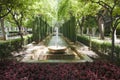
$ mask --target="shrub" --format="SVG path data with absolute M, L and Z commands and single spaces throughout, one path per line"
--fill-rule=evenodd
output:
M 116 55 L 114 55 L 118 58 L 120 58 L 120 46 L 115 46 L 115 51 Z
M 31 43 L 33 40 L 33 36 L 31 35 L 27 35 L 29 36 L 25 36 L 24 39 L 24 45 Z
M 109 43 L 104 42 L 104 43 L 99 44 L 101 45 L 101 52 L 105 53 L 106 54 L 110 54 L 111 52 L 111 44 Z
M 111 54 L 111 50 L 112 46 L 111 43 L 105 42 L 101 42 L 103 43 L 99 42 L 95 41 L 96 40 L 91 40 L 91 46 L 92 50 L 96 51 L 96 54 L 98 52 L 102 54 L 107 55 Z M 77 36 L 78 41 L 82 42 L 83 43 L 88 46 L 89 46 L 89 44 L 90 40 L 85 36 Z M 114 55 L 116 58 L 120 58 L 120 46 L 115 46 L 115 50 Z
M 22 48 L 21 41 L 21 39 L 19 38 L 15 39 L 6 41 L 0 42 L 0 59 L 3 59 L 8 57 L 12 54 L 9 54 L 13 51 L 17 51 Z M 26 36 L 24 39 L 24 43 L 28 44 L 28 43 L 32 42 L 32 36 Z
M 11 50 L 9 44 L 9 42 L 5 41 L 7 42 L 4 42 L 0 43 L 0 58 L 3 59 L 6 57 L 8 57 L 9 53 Z
M 84 36 L 77 36 L 77 40 L 85 44 L 85 45 L 89 46 L 89 38 Z
M 101 46 L 100 47 L 100 43 L 93 41 L 91 43 L 91 48 L 96 51 L 100 50 Z M 93 44 L 94 44 L 94 45 L 93 46 Z

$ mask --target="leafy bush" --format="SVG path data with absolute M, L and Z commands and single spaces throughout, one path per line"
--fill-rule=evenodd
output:
M 33 40 L 33 36 L 31 35 L 27 35 L 29 36 L 25 36 L 24 39 L 24 45 L 31 43 Z
M 15 39 L 2 42 L 0 42 L 0 59 L 6 58 L 9 57 L 11 52 L 13 51 L 17 51 L 22 48 L 21 41 L 21 39 L 19 38 Z M 26 36 L 24 39 L 24 43 L 28 44 L 28 43 L 32 42 L 32 36 Z
M 10 49 L 9 42 L 2 42 L 4 43 L 0 43 L 0 57 L 1 59 L 7 57 L 8 57 L 9 53 L 11 50 Z
M 13 39 L 15 40 L 8 41 L 10 48 L 12 51 L 20 49 L 22 47 L 21 44 L 21 39 L 19 38 L 17 39 Z
M 100 43 L 93 41 L 91 43 L 91 48 L 96 51 L 100 50 L 101 46 L 100 47 Z M 93 44 L 94 44 L 94 45 L 93 46 Z
M 111 52 L 111 47 L 112 47 L 110 43 L 108 43 L 105 42 L 100 44 L 101 46 L 101 52 L 105 53 L 106 54 L 110 54 Z
M 100 43 L 102 42 L 98 42 L 94 40 L 91 40 L 91 46 L 92 50 L 97 51 L 95 52 L 99 52 L 103 54 L 107 55 L 111 54 L 111 50 L 112 46 L 111 43 L 106 42 Z M 88 46 L 89 46 L 89 44 L 90 40 L 85 36 L 77 36 L 78 41 L 82 42 L 83 43 Z M 120 58 L 120 46 L 115 46 L 115 50 L 114 55 L 116 58 Z
M 115 51 L 116 55 L 115 56 L 119 58 L 120 58 L 120 46 L 115 46 Z
M 85 45 L 89 46 L 89 38 L 84 36 L 77 36 L 77 40 L 85 44 Z

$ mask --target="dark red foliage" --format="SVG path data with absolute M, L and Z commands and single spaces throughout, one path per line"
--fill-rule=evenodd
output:
M 99 61 L 93 62 L 77 63 L 23 63 L 12 61 L 8 61 L 4 62 L 0 62 L 0 80 L 119 80 L 120 78 L 120 67 L 117 66 L 113 64 L 107 62 Z

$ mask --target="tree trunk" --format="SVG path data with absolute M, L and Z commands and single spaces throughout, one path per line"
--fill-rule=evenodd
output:
M 100 39 L 104 40 L 104 28 L 102 18 L 101 16 L 98 20 L 98 27 L 100 34 Z
M 21 47 L 24 43 L 24 41 L 22 29 L 22 25 L 23 13 L 21 12 L 17 14 L 21 15 L 21 17 L 19 19 L 15 18 L 19 16 L 15 14 L 17 13 L 11 12 L 11 14 L 19 30 L 19 34 L 21 38 Z
M 80 34 L 83 35 L 83 27 L 84 21 L 84 17 L 82 17 L 81 22 L 81 24 L 79 19 L 78 22 L 80 29 Z
M 91 50 L 91 45 L 92 47 L 91 40 L 91 34 L 89 34 L 89 50 Z
M 114 42 L 118 41 L 117 40 L 116 30 L 115 28 L 114 35 Z
M 3 38 L 3 40 L 6 40 L 6 33 L 4 25 L 4 18 L 2 18 L 0 19 L 1 23 L 1 26 Z
M 22 29 L 20 25 L 18 25 L 19 33 L 19 34 L 21 38 L 21 45 L 25 44 L 24 43 L 24 41 Z
M 96 28 L 92 28 L 92 36 L 94 37 L 96 32 Z
M 113 28 L 112 30 L 112 50 L 111 55 L 111 59 L 114 60 L 114 55 L 115 47 L 114 49 L 115 45 L 115 38 L 114 40 L 115 35 L 113 34 L 115 34 L 115 30 Z
M 82 27 L 81 32 L 82 36 L 84 34 L 83 31 L 84 31 L 84 27 Z
M 114 53 L 115 51 L 115 43 L 117 38 L 116 34 L 116 30 L 117 26 L 115 23 L 113 28 L 112 26 L 112 45 L 111 58 L 113 62 L 115 59 Z M 112 24 L 111 23 L 111 25 L 112 25 Z M 115 25 L 116 25 L 116 26 L 115 27 Z
M 87 28 L 87 35 L 89 35 L 90 31 L 89 33 L 89 28 Z

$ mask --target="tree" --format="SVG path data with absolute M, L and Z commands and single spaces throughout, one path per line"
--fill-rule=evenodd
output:
M 115 45 L 115 35 L 116 29 L 118 25 L 120 22 L 120 5 L 119 0 L 111 0 L 107 1 L 101 0 L 94 1 L 92 0 L 92 2 L 97 4 L 101 6 L 107 10 L 109 14 L 110 18 L 110 24 L 112 36 L 112 46 L 111 59 L 114 60 L 114 55 L 115 47 L 114 49 Z
M 82 18 L 77 20 L 77 22 L 80 28 L 80 33 L 82 36 L 83 32 L 83 28 L 85 28 L 83 26 L 85 19 L 84 15 Z
M 12 21 L 14 21 L 14 22 L 17 26 L 19 30 L 19 34 L 21 38 L 21 45 L 23 45 L 23 39 L 24 41 L 23 37 L 23 33 L 22 28 L 25 21 L 28 17 L 29 14 L 30 16 L 30 11 L 32 11 L 28 8 L 34 4 L 34 2 L 33 1 L 23 0 L 17 0 L 17 4 L 13 6 L 13 8 L 11 12 L 9 13 L 12 14 L 8 16 L 11 17 L 12 17 L 13 20 L 9 19 Z
M 10 0 L 0 0 L 0 19 L 6 16 L 11 12 L 14 1 L 15 0 L 8 1 Z
M 102 8 L 97 14 L 98 27 L 100 34 L 100 39 L 104 40 L 104 26 L 105 28 L 104 24 L 105 26 L 105 21 L 104 17 L 107 13 L 107 10 L 105 9 L 102 10 Z
M 85 20 L 83 25 L 85 25 L 83 26 L 89 29 L 88 34 L 92 34 L 94 36 L 95 29 L 94 32 L 93 29 L 96 28 L 97 24 L 96 17 L 89 15 L 85 17 Z
M 6 40 L 6 33 L 4 25 L 4 17 L 8 15 L 11 11 L 12 10 L 12 6 L 13 4 L 11 3 L 14 3 L 13 0 L 12 1 L 6 0 L 2 1 L 4 0 L 0 0 L 0 19 L 2 32 L 3 38 L 3 40 Z

